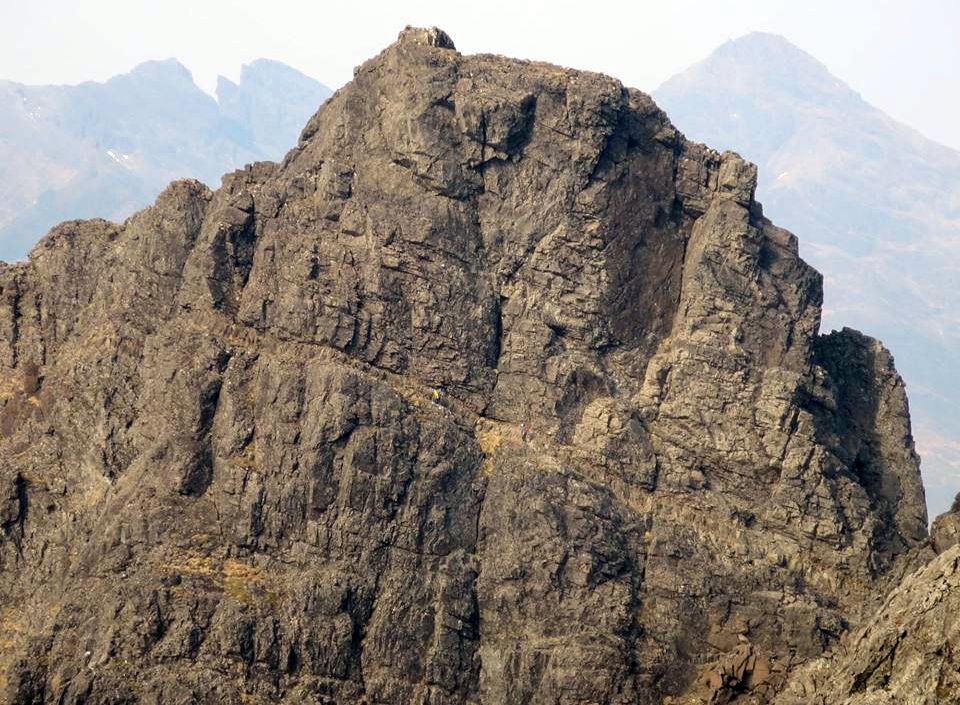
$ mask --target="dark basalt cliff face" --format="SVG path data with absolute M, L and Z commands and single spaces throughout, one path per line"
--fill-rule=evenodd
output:
M 0 268 L 0 697 L 5 703 L 485 703 L 767 703 L 794 667 L 818 656 L 864 620 L 908 561 L 926 553 L 926 515 L 903 386 L 882 346 L 850 330 L 818 337 L 822 279 L 798 257 L 796 238 L 766 221 L 753 197 L 756 169 L 737 156 L 685 141 L 649 97 L 603 76 L 491 56 L 461 56 L 438 30 L 408 30 L 320 109 L 282 164 L 257 164 L 227 177 L 217 193 L 196 182 L 177 182 L 127 223 L 71 222 L 54 229 L 24 264 Z M 435 386 L 446 390 L 442 405 L 430 401 Z

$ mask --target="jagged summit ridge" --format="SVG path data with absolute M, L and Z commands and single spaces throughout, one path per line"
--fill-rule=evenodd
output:
M 0 693 L 10 702 L 581 703 L 661 703 L 665 697 L 766 703 L 795 665 L 819 655 L 870 609 L 863 592 L 882 585 L 927 534 L 922 491 L 902 383 L 882 346 L 852 331 L 818 337 L 822 278 L 798 257 L 796 238 L 767 221 L 753 198 L 757 169 L 737 156 L 685 141 L 649 97 L 605 76 L 492 56 L 462 56 L 442 31 L 408 29 L 319 110 L 281 164 L 259 163 L 227 176 L 216 193 L 196 181 L 175 182 L 149 207 L 121 225 L 81 220 L 55 229 L 25 263 L 0 270 L 0 519 L 0 625 L 10 644 L 0 656 Z
M 452 50 L 456 51 L 456 47 L 451 37 L 444 31 L 436 27 L 428 28 L 419 28 L 408 25 L 399 35 L 397 40 L 399 44 L 408 43 L 417 44 Z

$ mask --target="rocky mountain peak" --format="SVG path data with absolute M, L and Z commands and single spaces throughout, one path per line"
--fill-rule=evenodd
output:
M 956 314 L 960 307 L 951 266 L 960 250 L 960 221 L 957 216 L 960 153 L 925 138 L 868 103 L 806 54 L 777 37 L 750 35 L 727 44 L 660 87 L 653 95 L 687 137 L 737 152 L 760 166 L 759 197 L 769 218 L 801 235 L 803 256 L 827 278 L 824 330 L 849 326 L 872 332 L 891 349 L 911 392 L 911 409 L 928 483 L 928 501 L 932 514 L 946 510 L 960 487 L 954 470 L 960 462 L 960 407 L 938 390 L 960 388 L 960 322 Z
M 302 127 L 303 116 L 311 115 L 331 91 L 315 80 L 282 63 L 265 59 L 260 59 L 242 67 L 239 85 L 222 76 L 218 78 L 216 93 L 219 110 L 229 135 L 252 152 L 260 154 L 282 155 L 291 145 Z
M 723 43 L 712 52 L 711 56 L 717 58 L 730 58 L 751 63 L 759 67 L 773 67 L 777 70 L 782 70 L 784 66 L 790 66 L 807 71 L 822 73 L 827 71 L 826 67 L 817 59 L 791 42 L 782 35 L 768 32 L 754 31 Z M 774 57 L 775 61 L 764 61 Z
M 685 140 L 648 96 L 606 76 L 489 55 L 462 56 L 443 32 L 409 28 L 315 113 L 282 163 L 260 162 L 226 176 L 216 192 L 195 181 L 177 181 L 151 206 L 121 224 L 76 220 L 55 228 L 24 264 L 0 268 L 0 605 L 5 647 L 0 657 L 0 693 L 10 702 L 588 703 L 769 702 L 795 667 L 820 655 L 862 622 L 906 561 L 928 551 L 923 493 L 902 382 L 883 346 L 851 330 L 819 336 L 822 278 L 798 256 L 797 238 L 768 221 L 754 198 L 757 168 L 731 152 L 720 153 Z
M 859 95 L 832 74 L 824 64 L 780 35 L 762 32 L 753 32 L 722 44 L 703 61 L 688 71 L 681 73 L 667 81 L 657 92 L 670 93 L 679 89 L 686 83 L 695 85 L 708 75 L 741 94 L 749 94 L 753 87 L 761 85 L 768 89 L 810 101 L 816 100 L 863 105 Z
M 189 84 L 193 88 L 193 77 L 188 68 L 175 58 L 170 58 L 163 60 L 152 60 L 143 62 L 134 67 L 129 73 L 129 77 L 151 81 L 162 81 L 177 85 Z
M 442 30 L 436 27 L 428 28 L 420 28 L 408 26 L 398 35 L 398 44 L 402 44 L 409 43 L 453 50 L 456 50 L 455 44 L 448 34 Z

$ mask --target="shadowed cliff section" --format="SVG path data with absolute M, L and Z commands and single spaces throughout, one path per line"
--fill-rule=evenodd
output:
M 738 157 L 685 141 L 649 97 L 604 76 L 487 55 L 461 56 L 442 31 L 409 29 L 320 109 L 282 164 L 258 163 L 227 176 L 216 193 L 194 181 L 179 181 L 123 225 L 80 220 L 58 227 L 35 248 L 28 263 L 0 269 L 0 389 L 4 429 L 0 447 L 0 693 L 10 703 L 558 703 L 768 702 L 795 666 L 819 655 L 865 617 L 908 552 L 923 552 L 926 517 L 902 384 L 881 346 L 851 331 L 818 338 L 822 279 L 798 257 L 796 238 L 767 221 L 755 200 L 756 168 Z

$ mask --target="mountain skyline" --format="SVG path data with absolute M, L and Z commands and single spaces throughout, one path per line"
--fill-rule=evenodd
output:
M 332 92 L 326 86 L 279 62 L 259 59 L 243 67 L 238 84 L 223 78 L 216 98 L 198 88 L 189 70 L 175 59 L 146 62 L 105 82 L 86 82 L 73 86 L 32 86 L 0 80 L 0 259 L 18 259 L 55 224 L 66 219 L 97 217 L 120 220 L 150 203 L 171 180 L 192 176 L 216 187 L 223 174 L 253 161 L 279 159 L 296 141 L 303 123 Z
M 819 61 L 778 35 L 753 33 L 721 45 L 710 57 L 668 80 L 652 94 L 688 137 L 738 152 L 760 166 L 758 196 L 768 214 L 799 236 L 803 256 L 826 275 L 823 330 L 848 325 L 879 336 L 894 352 L 910 390 L 932 517 L 947 507 L 960 486 L 960 409 L 944 390 L 960 387 L 956 356 L 958 320 L 949 292 L 955 272 L 959 196 L 950 185 L 960 183 L 960 154 L 887 117 L 834 75 Z M 318 89 L 328 95 L 330 89 L 281 62 L 262 59 L 245 64 L 236 82 L 221 75 L 213 96 L 198 87 L 188 69 L 175 59 L 147 62 L 105 83 L 86 82 L 60 91 L 110 86 L 134 89 L 149 81 L 174 88 L 177 109 L 164 116 L 174 127 L 166 136 L 191 134 L 177 119 L 186 115 L 199 116 L 205 136 L 191 147 L 180 145 L 172 151 L 154 148 L 150 165 L 136 164 L 134 154 L 106 144 L 111 132 L 93 134 L 97 149 L 86 157 L 103 163 L 80 189 L 55 191 L 10 224 L 0 206 L 0 257 L 20 256 L 59 219 L 100 215 L 117 220 L 150 202 L 167 182 L 179 176 L 195 176 L 215 187 L 221 173 L 258 159 L 278 159 L 294 142 L 301 126 L 317 107 Z M 106 194 L 112 199 L 96 211 L 86 206 Z M 0 97 L 9 86 L 38 89 L 0 81 Z M 10 168 L 22 167 L 24 160 L 6 159 Z M 901 164 L 882 155 L 910 156 Z M 692 99 L 705 95 L 711 96 L 709 106 Z M 69 151 L 62 141 L 52 147 Z M 56 163 L 45 173 L 57 175 Z
M 819 61 L 777 34 L 753 33 L 724 44 L 704 60 L 666 82 L 652 94 L 688 137 L 739 153 L 759 166 L 758 198 L 767 214 L 799 237 L 802 256 L 825 275 L 824 331 L 849 325 L 877 336 L 891 349 L 908 386 L 915 428 L 928 489 L 931 516 L 947 508 L 960 487 L 960 407 L 949 391 L 960 388 L 960 295 L 955 287 L 960 251 L 960 153 L 932 141 L 881 112 L 835 76 Z
M 746 0 L 718 5 L 686 0 L 668 3 L 601 1 L 591 3 L 589 12 L 572 0 L 517 2 L 494 0 L 481 4 L 439 2 L 389 3 L 384 0 L 332 5 L 276 0 L 268 6 L 254 0 L 210 0 L 202 4 L 171 0 L 158 5 L 101 0 L 77 3 L 66 0 L 47 0 L 43 3 L 9 3 L 0 30 L 0 70 L 7 78 L 35 84 L 66 83 L 92 78 L 102 81 L 147 59 L 174 55 L 190 67 L 198 83 L 213 94 L 219 73 L 237 79 L 240 65 L 258 56 L 272 56 L 336 87 L 351 79 L 353 69 L 395 36 L 398 26 L 442 26 L 457 36 L 461 52 L 481 51 L 582 68 L 617 76 L 625 84 L 648 92 L 701 58 L 712 48 L 755 29 L 779 33 L 812 53 L 879 108 L 945 143 L 960 149 L 960 94 L 943 88 L 954 85 L 960 50 L 955 35 L 960 22 L 960 5 L 949 0 L 924 0 L 921 10 L 912 4 L 853 0 L 840 4 L 819 0 L 798 3 Z M 323 27 L 323 41 L 317 41 L 316 28 Z

